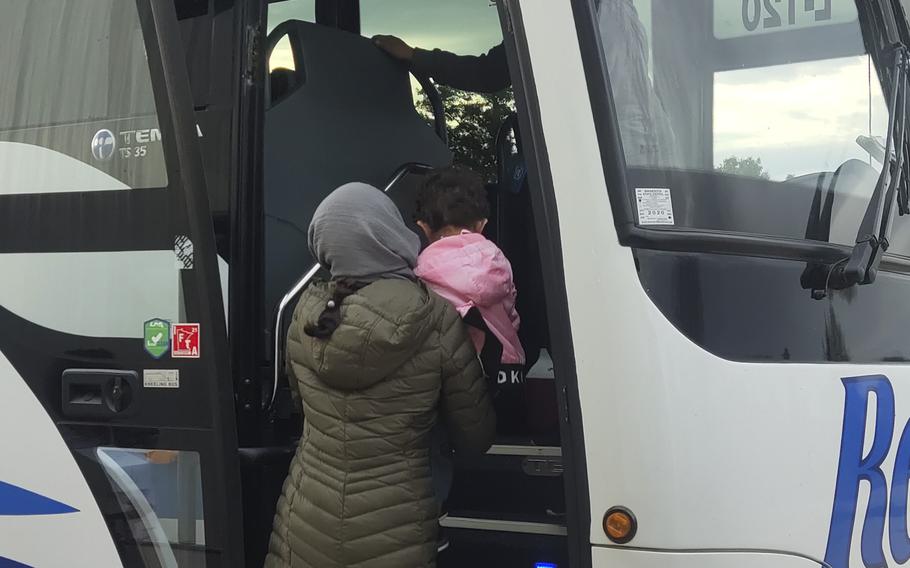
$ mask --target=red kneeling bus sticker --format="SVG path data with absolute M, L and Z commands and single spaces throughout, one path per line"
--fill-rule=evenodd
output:
M 172 324 L 172 331 L 171 352 L 173 358 L 200 358 L 200 324 Z

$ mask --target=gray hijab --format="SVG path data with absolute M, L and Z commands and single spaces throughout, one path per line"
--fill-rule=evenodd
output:
M 413 272 L 419 252 L 420 242 L 418 236 L 406 226 L 396 205 L 382 191 L 363 183 L 349 183 L 338 188 L 322 201 L 315 213 L 308 232 L 309 248 L 315 259 L 325 268 L 329 270 L 333 279 L 343 278 L 363 282 L 392 278 L 416 279 Z

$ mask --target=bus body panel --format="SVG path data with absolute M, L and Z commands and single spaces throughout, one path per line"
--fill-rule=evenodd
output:
M 114 190 L 129 189 L 127 185 L 102 170 L 89 166 L 84 162 L 74 158 L 65 153 L 27 143 L 7 141 L 0 141 L 0 168 L 7 178 L 1 191 L 5 194 L 71 191 L 75 188 L 98 187 Z M 35 183 L 39 174 L 41 178 L 39 184 Z M 36 192 L 35 185 L 40 185 Z
M 893 466 L 910 414 L 910 371 L 901 365 L 807 364 L 753 364 L 725 361 L 705 351 L 681 334 L 650 300 L 639 279 L 632 250 L 618 244 L 571 4 L 523 0 L 520 5 L 539 98 L 542 127 L 556 194 L 583 421 L 591 507 L 591 542 L 595 545 L 612 545 L 600 527 L 604 513 L 613 506 L 626 506 L 637 515 L 638 531 L 630 546 L 658 549 L 776 550 L 823 559 L 834 567 L 879 565 L 877 557 L 906 561 L 901 552 L 906 537 L 884 523 L 888 514 L 895 528 L 906 515 L 900 496 L 906 501 L 906 465 Z M 893 395 L 894 421 L 883 411 L 884 420 L 877 429 L 875 401 Z M 676 557 L 654 555 L 642 565 L 681 565 Z M 597 549 L 598 565 L 620 560 L 615 553 Z M 866 521 L 870 477 L 874 479 L 875 495 Z M 867 441 L 860 452 L 845 442 L 858 438 Z M 874 408 L 863 416 L 855 410 L 867 402 Z M 856 389 L 873 381 L 876 389 Z M 882 504 L 892 492 L 899 498 Z M 845 419 L 845 404 L 854 408 Z M 877 450 L 870 455 L 874 437 Z
M 808 568 L 820 566 L 822 564 L 806 558 L 778 553 L 750 552 L 666 552 L 635 550 L 626 550 L 618 548 L 597 548 L 593 552 L 593 568 L 607 568 L 615 566 L 626 568 L 662 568 L 668 566 L 676 568 L 726 568 L 733 566 L 740 568 Z
M 148 320 L 148 313 L 170 321 L 178 321 L 180 314 L 180 289 L 179 274 L 172 270 L 176 259 L 173 250 L 145 251 L 73 252 L 49 253 L 12 253 L 0 255 L 0 273 L 17 275 L 0 281 L 0 294 L 5 309 L 37 325 L 69 334 L 103 338 L 142 338 L 143 329 L 132 322 Z M 77 291 L 81 299 L 73 302 L 72 294 Z M 30 283 L 27 287 L 21 286 L 22 281 Z M 117 313 L 122 317 L 110 317 Z
M 79 565 L 113 567 L 122 566 L 119 555 L 93 495 L 72 454 L 54 424 L 32 392 L 4 355 L 0 351 L 0 398 L 5 408 L 0 417 L 0 455 L 4 456 L 0 462 L 0 565 L 6 565 L 5 559 L 29 566 L 63 567 L 72 565 L 77 558 Z M 37 534 L 45 545 L 37 546 Z M 28 435 L 8 435 L 17 432 Z

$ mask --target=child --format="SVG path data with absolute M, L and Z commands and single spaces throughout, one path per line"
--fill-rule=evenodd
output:
M 515 307 L 517 293 L 513 281 L 511 265 L 497 246 L 482 235 L 489 216 L 489 207 L 483 182 L 479 175 L 465 168 L 450 167 L 431 174 L 418 193 L 415 218 L 430 244 L 419 256 L 415 273 L 431 289 L 452 304 L 463 318 L 475 309 L 484 325 L 502 346 L 496 371 L 490 368 L 491 362 L 484 361 L 487 377 L 495 373 L 498 386 L 506 387 L 501 368 L 521 369 L 525 362 L 525 354 L 518 337 L 520 319 Z M 441 519 L 445 517 L 444 503 L 447 498 L 452 478 L 452 464 L 445 451 L 444 429 L 438 428 L 434 432 L 434 451 L 430 454 L 434 485 L 443 511 Z M 498 399 L 509 406 L 496 404 L 500 426 L 509 414 L 512 422 L 522 422 L 513 409 L 524 406 L 520 402 L 515 405 L 515 397 L 507 395 Z M 482 329 L 469 325 L 469 331 L 479 356 L 483 350 L 486 336 Z
M 520 319 L 515 307 L 517 292 L 513 282 L 511 265 L 497 246 L 482 235 L 489 216 L 489 207 L 483 182 L 479 175 L 465 168 L 455 166 L 435 172 L 426 181 L 418 194 L 416 212 L 417 222 L 431 244 L 419 255 L 415 272 L 431 289 L 454 305 L 463 318 L 476 307 L 485 325 L 502 345 L 501 365 L 524 365 L 525 355 L 518 336 Z M 483 350 L 485 339 L 485 331 L 471 326 L 470 333 L 479 354 Z

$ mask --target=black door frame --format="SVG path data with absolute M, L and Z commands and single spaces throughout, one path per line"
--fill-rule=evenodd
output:
M 205 356 L 206 370 L 211 379 L 212 432 L 216 439 L 209 468 L 216 471 L 203 472 L 210 481 L 209 489 L 215 488 L 217 495 L 205 497 L 207 527 L 210 519 L 220 537 L 222 566 L 243 566 L 243 540 L 239 466 L 234 408 L 234 391 L 231 376 L 228 343 L 214 232 L 195 119 L 192 95 L 180 29 L 172 0 L 137 0 L 163 139 L 172 138 L 174 145 L 165 145 L 169 163 L 175 165 L 183 184 L 189 230 L 193 238 L 195 258 L 194 268 L 202 285 L 202 293 L 194 299 L 200 313 L 209 315 L 209 329 L 201 335 L 201 349 Z

